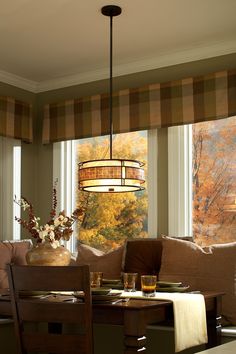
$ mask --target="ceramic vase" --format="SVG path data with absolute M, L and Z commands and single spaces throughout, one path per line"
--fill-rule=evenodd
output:
M 58 248 L 53 248 L 50 243 L 45 242 L 37 245 L 33 247 L 27 252 L 26 257 L 26 261 L 28 265 L 39 266 L 37 265 L 48 266 L 66 266 L 70 264 L 71 254 L 65 247 L 61 246 L 57 247 Z

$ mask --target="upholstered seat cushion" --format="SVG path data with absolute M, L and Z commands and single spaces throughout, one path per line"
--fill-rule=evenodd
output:
M 8 241 L 0 242 L 0 289 L 4 289 L 9 287 L 8 283 L 8 279 L 6 270 L 6 266 L 8 263 L 12 263 L 20 265 L 22 265 L 26 264 L 25 256 L 27 251 L 28 251 L 32 244 L 32 240 L 23 240 L 19 241 Z
M 109 279 L 119 279 L 121 275 L 122 267 L 122 260 L 123 256 L 124 246 L 122 246 L 110 252 L 106 253 L 84 244 L 78 244 L 78 252 L 76 262 L 77 265 L 81 265 L 85 264 L 89 265 L 91 271 L 98 271 L 103 272 L 103 277 Z
M 190 286 L 190 289 L 194 290 L 209 291 L 207 290 L 223 292 L 225 293 L 222 299 L 222 310 L 223 324 L 231 324 L 236 325 L 236 242 L 231 243 L 214 245 L 204 248 L 201 247 L 191 242 L 174 239 L 167 237 L 163 237 L 163 246 L 161 270 L 160 269 L 159 279 L 163 281 L 180 281 Z

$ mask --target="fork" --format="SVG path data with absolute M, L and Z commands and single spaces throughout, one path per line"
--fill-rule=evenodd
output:
M 112 302 L 112 304 L 116 304 L 122 302 L 126 302 L 126 303 L 131 299 L 129 298 L 121 298 L 123 299 L 118 299 Z

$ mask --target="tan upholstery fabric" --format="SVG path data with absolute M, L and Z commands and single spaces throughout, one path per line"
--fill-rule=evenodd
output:
M 204 249 L 197 245 L 190 242 L 174 239 L 167 237 L 163 237 L 163 244 L 162 263 L 159 278 L 160 280 L 173 281 L 182 281 L 184 284 L 189 285 L 191 290 L 214 290 L 224 292 L 226 293 L 222 300 L 222 308 L 223 324 L 231 323 L 232 324 L 236 324 L 236 242 L 232 243 L 217 245 L 213 245 Z
M 162 241 L 163 249 L 162 256 L 162 260 L 161 267 L 159 275 L 159 279 L 163 281 L 180 281 L 186 285 L 190 285 L 190 290 L 196 290 L 198 285 L 197 278 L 199 274 L 200 265 L 203 257 L 204 251 L 200 246 L 191 242 L 162 236 Z
M 8 288 L 8 280 L 6 270 L 6 265 L 11 262 L 11 249 L 8 244 L 7 244 L 0 242 L 0 287 L 1 289 Z
M 0 288 L 9 288 L 8 281 L 6 270 L 6 264 L 11 263 L 22 265 L 26 264 L 26 262 L 25 257 L 26 253 L 32 244 L 31 240 L 25 240 L 21 241 L 8 241 L 0 242 Z
M 78 249 L 78 253 L 76 263 L 79 265 L 88 264 L 90 268 L 90 271 L 99 271 L 103 272 L 103 277 L 109 279 L 119 279 L 121 275 L 122 260 L 124 248 L 124 245 L 108 253 L 105 253 L 101 251 L 91 247 L 83 244 L 79 244 Z
M 10 244 L 12 248 L 12 257 L 11 262 L 18 265 L 26 265 L 26 259 L 25 257 L 26 253 L 32 244 L 33 243 L 29 240 L 30 241 L 12 242 Z
M 226 322 L 231 324 L 236 325 L 236 242 L 224 244 L 212 245 L 208 250 L 212 253 L 208 256 L 204 257 L 204 261 L 201 268 L 201 274 L 198 280 L 198 285 L 201 290 L 211 290 L 222 291 L 226 293 L 223 297 L 222 304 L 224 319 Z
M 161 236 L 156 238 L 148 238 L 140 239 L 138 238 L 126 241 L 125 249 L 124 254 L 124 264 L 123 266 L 124 272 L 133 272 L 138 273 L 138 278 L 136 284 L 137 289 L 140 289 L 141 286 L 140 281 L 140 276 L 143 274 L 153 274 L 158 275 L 160 270 L 161 265 L 162 253 L 162 240 Z M 193 241 L 192 237 L 185 237 L 181 238 L 189 241 Z

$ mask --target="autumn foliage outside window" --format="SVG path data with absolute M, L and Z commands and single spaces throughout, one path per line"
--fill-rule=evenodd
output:
M 76 230 L 77 236 L 81 242 L 104 251 L 108 251 L 115 248 L 124 243 L 124 240 L 139 237 L 143 238 L 148 236 L 147 229 L 147 211 L 148 207 L 147 192 L 147 186 L 145 183 L 145 190 L 133 193 L 90 193 L 77 191 L 76 199 L 77 205 L 82 205 L 85 209 L 84 217 L 79 229 Z M 144 162 L 145 175 L 147 172 L 147 131 L 135 132 L 122 134 L 118 134 L 113 137 L 113 158 L 118 158 L 135 159 Z M 109 158 L 109 141 L 108 137 L 99 137 L 79 140 L 77 144 L 76 158 L 77 162 L 82 161 Z
M 196 242 L 201 245 L 204 246 L 216 243 L 220 243 L 236 241 L 236 117 L 226 119 L 208 122 L 193 124 L 193 169 L 192 173 L 193 179 L 193 234 Z

